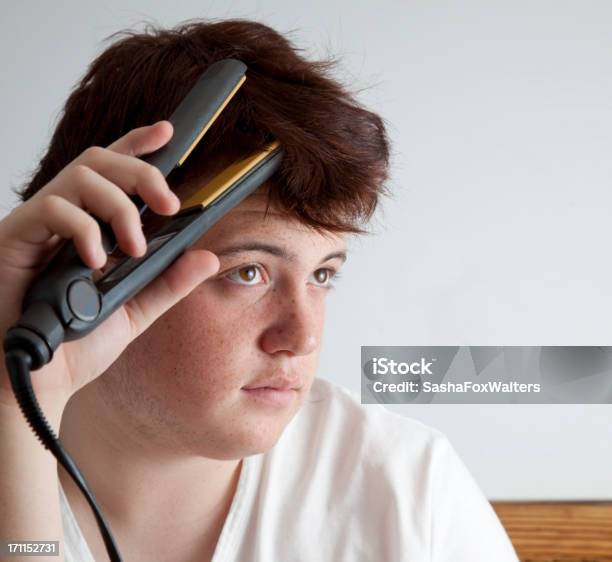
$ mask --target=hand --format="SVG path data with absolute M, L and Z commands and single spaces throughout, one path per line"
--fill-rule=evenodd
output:
M 99 269 L 105 265 L 107 257 L 102 245 L 100 226 L 89 213 L 110 224 L 120 249 L 127 255 L 143 256 L 147 248 L 139 213 L 129 196 L 137 193 L 153 212 L 163 215 L 172 215 L 180 209 L 180 202 L 170 190 L 160 170 L 136 157 L 152 152 L 165 145 L 173 135 L 172 125 L 166 120 L 153 125 L 134 129 L 107 147 L 90 147 L 69 164 L 51 181 L 27 201 L 16 208 L 0 222 L 0 336 L 4 339 L 7 329 L 19 319 L 24 296 L 28 288 L 66 239 L 72 239 L 79 255 L 88 268 Z M 219 260 L 214 254 L 205 250 L 191 250 L 184 253 L 163 273 L 84 338 L 64 343 L 55 351 L 52 361 L 32 374 L 33 387 L 39 401 L 65 404 L 77 390 L 104 372 L 131 342 L 161 315 L 219 269 Z M 4 353 L 0 348 L 0 402 L 17 407 L 5 366 Z

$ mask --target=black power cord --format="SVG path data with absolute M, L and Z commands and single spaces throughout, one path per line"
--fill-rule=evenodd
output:
M 107 522 L 98 505 L 84 478 L 74 461 L 62 446 L 60 441 L 49 424 L 41 410 L 32 387 L 30 372 L 33 362 L 31 354 L 21 349 L 11 349 L 6 352 L 5 361 L 8 371 L 11 384 L 19 406 L 27 421 L 45 448 L 49 450 L 72 478 L 84 495 L 92 509 L 105 544 L 111 562 L 123 562 Z

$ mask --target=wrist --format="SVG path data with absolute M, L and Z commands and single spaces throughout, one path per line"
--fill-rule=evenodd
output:
M 64 411 L 67 401 L 62 398 L 55 399 L 48 397 L 42 398 L 36 397 L 40 409 L 45 417 L 53 426 L 57 427 Z M 0 391 L 0 414 L 3 419 L 22 419 L 26 423 L 25 417 L 12 391 Z

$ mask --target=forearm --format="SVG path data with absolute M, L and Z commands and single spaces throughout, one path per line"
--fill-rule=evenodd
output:
M 38 439 L 18 408 L 0 403 L 0 475 L 0 541 L 60 541 L 60 557 L 56 560 L 63 561 L 63 534 L 57 474 L 57 461 Z M 56 431 L 59 427 L 63 405 L 40 405 L 49 423 Z M 16 557 L 11 556 L 11 560 L 27 562 L 37 558 L 32 556 Z

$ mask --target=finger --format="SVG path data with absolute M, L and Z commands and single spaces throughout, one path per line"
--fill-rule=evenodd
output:
M 90 168 L 84 165 L 76 165 L 71 170 L 70 189 L 66 189 L 62 194 L 66 199 L 75 205 L 86 210 L 111 225 L 120 248 L 127 254 L 135 256 L 142 256 L 146 250 L 146 240 L 143 232 L 140 214 L 137 208 L 122 189 Z
M 50 194 L 30 204 L 24 204 L 9 225 L 8 235 L 15 240 L 22 242 L 39 245 L 43 243 L 53 243 L 49 240 L 57 240 L 56 235 L 64 239 L 72 239 L 78 254 L 87 266 L 96 269 L 102 266 L 106 261 L 106 254 L 102 245 L 100 227 L 94 218 L 85 211 L 59 195 Z
M 188 250 L 183 254 L 166 270 L 137 295 L 124 305 L 131 328 L 131 336 L 133 340 L 143 332 L 161 315 L 186 296 L 197 286 L 213 275 L 218 271 L 220 264 L 216 255 L 206 250 Z
M 79 370 L 87 378 L 104 372 L 129 343 L 148 328 L 155 320 L 209 277 L 218 271 L 220 261 L 213 253 L 203 250 L 189 250 L 181 256 L 159 276 L 138 294 L 113 313 L 94 331 L 78 342 L 67 342 L 62 345 L 69 347 L 77 343 L 89 350 L 93 362 L 85 366 L 90 373 L 83 373 L 83 366 L 75 366 L 71 368 L 72 372 Z
M 107 148 L 112 151 L 130 156 L 138 156 L 150 153 L 162 147 L 169 141 L 173 134 L 173 126 L 169 121 L 163 120 L 149 126 L 140 127 L 132 130 L 108 146 Z
M 147 205 L 156 213 L 163 215 L 173 214 L 180 209 L 180 199 L 172 192 L 160 170 L 156 167 L 138 158 L 130 156 L 99 147 L 91 147 L 85 151 L 73 162 L 73 166 L 83 165 L 93 170 L 106 179 L 117 186 L 126 193 L 131 195 L 138 194 Z M 77 190 L 79 186 L 74 186 L 73 190 Z

